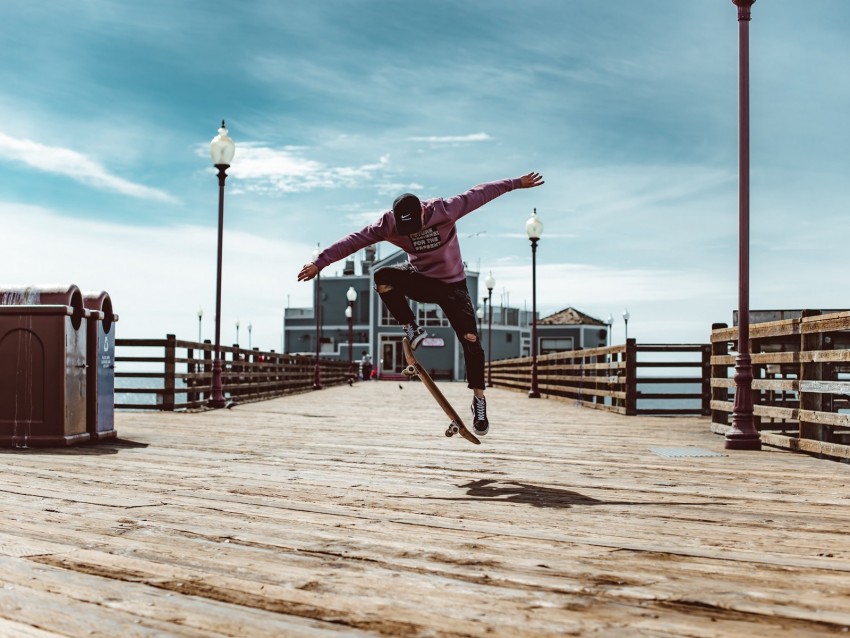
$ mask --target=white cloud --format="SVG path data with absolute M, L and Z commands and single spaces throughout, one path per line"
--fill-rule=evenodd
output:
M 419 142 L 436 143 L 434 144 L 448 143 L 452 144 L 487 141 L 491 141 L 494 139 L 485 132 L 481 132 L 466 135 L 454 136 L 433 136 L 411 137 L 410 141 Z
M 0 202 L 0 225 L 4 230 L 4 249 L 0 253 L 2 284 L 35 285 L 40 283 L 75 284 L 84 290 L 108 291 L 119 319 L 117 337 L 162 338 L 170 332 L 182 339 L 196 339 L 198 332 L 197 307 L 204 308 L 203 337 L 212 339 L 215 303 L 216 229 L 192 226 L 140 227 L 67 218 L 57 212 L 38 207 Z M 235 339 L 235 320 L 242 321 L 241 342 L 247 346 L 247 323 L 253 323 L 253 346 L 279 350 L 283 309 L 289 296 L 292 306 L 310 306 L 312 285 L 297 282 L 297 273 L 312 247 L 229 230 L 225 226 L 222 295 L 222 343 L 231 344 Z
M 0 155 L 11 161 L 18 162 L 48 173 L 63 175 L 82 183 L 103 190 L 111 191 L 137 198 L 172 203 L 176 201 L 174 197 L 163 191 L 129 181 L 111 174 L 104 167 L 94 160 L 76 151 L 67 148 L 47 146 L 27 139 L 15 138 L 0 132 Z
M 729 294 L 724 282 L 698 272 L 671 271 L 660 269 L 632 269 L 580 264 L 561 263 L 537 265 L 537 288 L 538 304 L 557 309 L 572 305 L 580 309 L 587 305 L 633 305 L 637 303 L 676 301 L 686 301 L 692 299 L 715 298 Z M 531 263 L 524 266 L 505 266 L 498 269 L 498 285 L 512 291 L 512 296 L 518 299 L 531 298 Z
M 537 265 L 537 308 L 541 317 L 570 306 L 603 320 L 612 312 L 615 319 L 614 339 L 616 344 L 623 341 L 621 311 L 627 306 L 632 316 L 629 323 L 629 336 L 646 343 L 706 343 L 712 322 L 729 321 L 736 300 L 734 283 L 708 272 L 636 268 L 621 268 L 569 263 Z M 532 270 L 530 262 L 522 266 L 506 263 L 492 269 L 497 283 L 493 295 L 494 303 L 499 304 L 503 291 L 509 295 L 508 301 L 511 306 L 532 310 Z
M 389 155 L 382 155 L 377 162 L 363 164 L 358 166 L 330 166 L 320 161 L 306 158 L 297 154 L 304 149 L 294 147 L 274 148 L 257 143 L 242 143 L 237 148 L 237 153 L 229 174 L 239 183 L 234 188 L 234 192 L 242 191 L 268 193 L 281 192 L 298 192 L 345 187 L 356 187 L 368 180 L 372 180 L 389 166 Z M 204 155 L 209 151 L 205 148 L 197 150 L 199 155 Z

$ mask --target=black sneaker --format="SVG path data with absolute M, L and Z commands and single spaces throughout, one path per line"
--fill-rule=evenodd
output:
M 486 415 L 486 400 L 483 398 L 473 397 L 471 408 L 473 419 L 473 430 L 476 435 L 482 436 L 487 434 L 489 430 L 489 422 Z
M 422 328 L 414 324 L 409 324 L 404 326 L 404 332 L 410 342 L 412 350 L 416 350 L 421 343 L 427 336 L 427 332 Z

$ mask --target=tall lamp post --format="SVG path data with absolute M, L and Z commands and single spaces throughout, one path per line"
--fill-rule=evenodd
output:
M 199 326 L 198 331 L 198 343 L 202 343 L 202 328 L 203 308 L 199 305 L 197 312 L 198 322 Z
M 622 316 L 624 320 L 625 328 L 625 340 L 628 341 L 628 323 L 630 316 L 628 309 L 627 308 L 623 310 Z
M 249 350 L 252 350 L 252 329 L 253 327 L 251 322 L 250 321 L 247 327 L 249 336 Z
M 213 408 L 220 408 L 225 407 L 226 403 L 224 396 L 222 377 L 222 365 L 220 349 L 221 309 L 222 254 L 224 207 L 224 192 L 226 176 L 226 171 L 229 167 L 235 153 L 235 144 L 229 136 L 223 119 L 217 135 L 210 143 L 210 150 L 213 164 L 218 171 L 219 195 L 217 255 L 216 298 L 215 333 L 215 343 L 211 395 L 208 405 Z
M 239 338 L 240 322 L 238 318 L 235 322 L 236 335 L 236 339 L 235 343 L 238 348 L 239 345 Z
M 487 386 L 492 388 L 492 321 L 493 317 L 492 298 L 492 292 L 495 285 L 495 280 L 491 271 L 490 271 L 485 281 L 485 285 L 488 290 L 488 296 L 487 301 L 489 305 L 488 332 L 488 373 Z
M 320 378 L 320 356 L 321 334 L 321 275 L 319 271 L 316 276 L 315 299 L 316 331 L 316 352 L 313 389 L 318 390 L 322 389 Z M 317 247 L 312 254 L 314 263 L 319 255 L 319 248 L 317 243 Z
M 738 352 L 734 373 L 735 391 L 731 429 L 725 435 L 725 449 L 761 450 L 760 436 L 754 425 L 752 387 L 753 375 L 749 339 L 749 23 L 751 19 L 751 7 L 756 0 L 732 0 L 737 7 L 739 27 L 739 277 L 738 300 Z
M 535 207 L 531 216 L 526 223 L 526 231 L 531 243 L 532 253 L 532 354 L 531 381 L 531 387 L 528 393 L 528 398 L 540 398 L 540 393 L 538 387 L 538 373 L 537 356 L 538 352 L 537 341 L 537 322 L 536 299 L 536 255 L 537 243 L 542 235 L 543 225 L 537 215 Z
M 346 293 L 347 305 L 345 313 L 348 323 L 349 360 L 349 372 L 353 375 L 353 307 L 357 297 L 357 293 L 353 286 L 350 286 Z
M 608 346 L 611 346 L 612 342 L 612 333 L 611 335 L 613 322 L 614 321 L 613 317 L 610 312 L 606 320 L 606 324 L 608 328 L 607 343 Z

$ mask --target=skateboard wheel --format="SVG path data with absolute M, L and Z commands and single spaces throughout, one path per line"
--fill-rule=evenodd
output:
M 449 432 L 450 430 L 452 434 L 456 434 L 460 432 L 460 428 L 457 423 L 453 422 L 452 422 L 449 427 Z
M 448 428 L 445 432 L 445 436 L 448 437 L 452 437 L 454 433 L 452 430 L 452 428 Z
M 411 377 L 415 375 L 416 373 L 415 367 L 411 365 L 409 365 L 402 370 L 402 373 L 406 376 Z

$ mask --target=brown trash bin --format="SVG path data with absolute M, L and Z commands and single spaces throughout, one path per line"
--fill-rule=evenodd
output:
M 86 418 L 87 430 L 93 440 L 100 440 L 117 436 L 114 423 L 115 324 L 119 317 L 113 313 L 112 302 L 109 293 L 104 292 L 84 292 L 83 297 L 84 306 L 90 313 L 87 322 L 87 365 Z
M 18 447 L 71 445 L 91 440 L 86 428 L 86 328 L 84 324 L 89 312 L 84 307 L 82 293 L 76 285 L 65 286 L 11 287 L 0 286 L 0 445 Z

